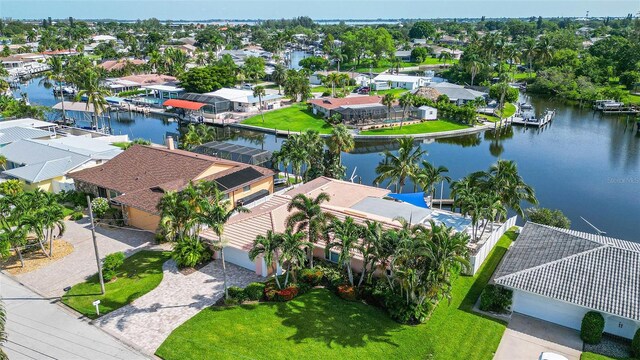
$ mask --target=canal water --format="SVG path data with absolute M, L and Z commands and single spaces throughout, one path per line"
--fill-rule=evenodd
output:
M 603 116 L 587 108 L 582 108 L 543 98 L 528 99 L 538 111 L 557 109 L 553 123 L 543 129 L 513 127 L 498 134 L 489 131 L 473 135 L 420 142 L 420 146 L 429 153 L 425 158 L 434 164 L 448 167 L 450 176 L 456 180 L 474 171 L 485 170 L 498 159 L 514 160 L 526 182 L 534 187 L 541 206 L 562 210 L 572 220 L 572 228 L 583 231 L 596 231 L 581 218 L 582 217 L 610 236 L 640 242 L 640 231 L 638 219 L 640 215 L 640 138 L 632 121 L 625 116 Z M 343 162 L 347 167 L 347 177 L 355 172 L 355 181 L 371 184 L 376 175 L 374 169 L 383 156 L 379 153 L 385 149 L 394 151 L 394 141 L 358 141 L 353 153 L 343 154 Z M 149 116 L 134 114 L 124 120 L 122 112 L 119 121 L 112 115 L 112 125 L 115 133 L 127 134 L 132 138 L 145 138 L 162 144 L 166 132 L 177 132 L 177 124 Z M 277 151 L 283 140 L 270 134 L 226 129 L 224 138 L 229 142 Z M 50 106 L 56 102 L 50 89 L 42 89 L 35 80 L 23 88 L 32 103 Z M 414 185 L 407 183 L 405 192 L 412 191 Z M 449 192 L 445 184 L 444 196 L 448 198 Z

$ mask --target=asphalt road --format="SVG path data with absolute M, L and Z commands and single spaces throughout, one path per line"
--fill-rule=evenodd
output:
M 54 299 L 43 298 L 29 289 L 23 286 L 4 274 L 0 274 L 0 296 L 4 303 L 7 314 L 6 330 L 8 338 L 3 348 L 11 360 L 28 359 L 62 359 L 66 360 L 85 359 L 101 359 L 107 360 L 120 359 L 133 360 L 150 358 L 132 349 L 96 327 L 75 317 L 72 313 L 53 303 Z

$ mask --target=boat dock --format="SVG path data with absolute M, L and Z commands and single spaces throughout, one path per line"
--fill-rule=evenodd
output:
M 528 116 L 523 114 L 515 115 L 509 119 L 509 123 L 516 125 L 530 126 L 539 127 L 543 127 L 552 121 L 555 114 L 555 110 L 547 110 L 544 115 L 540 118 L 538 118 L 534 115 Z
M 640 107 L 631 105 L 625 105 L 624 103 L 613 100 L 597 100 L 594 104 L 594 110 L 600 111 L 604 114 L 640 114 Z

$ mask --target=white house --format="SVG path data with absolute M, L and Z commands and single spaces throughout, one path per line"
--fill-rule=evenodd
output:
M 418 115 L 420 119 L 429 120 L 436 120 L 437 118 L 437 109 L 435 108 L 424 105 L 418 108 Z
M 237 112 L 256 112 L 260 110 L 259 101 L 258 97 L 253 97 L 253 90 L 248 90 L 225 88 L 223 88 L 216 91 L 203 94 L 218 98 L 222 101 L 228 101 L 230 104 L 229 108 Z M 261 98 L 264 110 L 271 110 L 280 108 L 281 104 L 282 95 L 274 94 L 267 94 Z
M 433 80 L 429 77 L 402 75 L 385 74 L 380 74 L 373 79 L 376 85 L 376 89 L 398 88 L 402 88 L 410 90 L 414 90 L 420 87 L 427 85 Z
M 109 35 L 96 35 L 92 37 L 92 42 L 97 43 L 104 43 L 112 41 L 116 41 L 117 39 L 116 37 Z
M 369 81 L 369 77 L 363 74 L 355 72 L 341 72 L 341 74 L 346 74 L 349 78 L 353 80 L 357 86 L 363 86 L 368 85 Z M 311 85 L 323 85 L 323 79 L 334 71 L 318 71 L 309 76 L 309 81 Z
M 494 282 L 513 291 L 512 311 L 527 315 L 574 329 L 579 330 L 584 316 L 588 311 L 596 311 L 602 314 L 605 319 L 604 332 L 631 339 L 640 326 L 640 243 L 621 240 L 599 235 L 552 227 L 529 222 L 526 223 L 514 244 L 507 252 L 494 275 Z

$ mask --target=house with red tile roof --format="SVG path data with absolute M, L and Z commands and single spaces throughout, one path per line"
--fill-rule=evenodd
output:
M 233 204 L 246 204 L 273 193 L 273 171 L 265 168 L 176 149 L 153 146 L 134 145 L 102 166 L 70 173 L 69 177 L 73 179 L 78 190 L 109 199 L 112 204 L 121 208 L 126 222 L 130 226 L 153 231 L 157 229 L 160 219 L 157 205 L 164 194 L 171 191 L 182 191 L 190 182 L 205 181 L 213 181 L 226 195 Z

